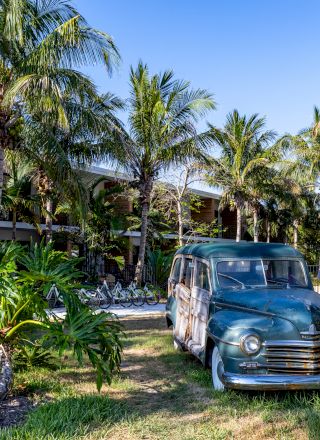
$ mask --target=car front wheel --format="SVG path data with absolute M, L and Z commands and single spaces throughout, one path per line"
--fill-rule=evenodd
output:
M 212 376 L 213 388 L 218 391 L 224 391 L 225 387 L 223 383 L 220 379 L 221 375 L 224 371 L 224 367 L 223 362 L 221 356 L 217 347 L 214 347 L 212 354 Z

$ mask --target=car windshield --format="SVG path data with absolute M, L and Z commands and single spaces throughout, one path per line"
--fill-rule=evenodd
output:
M 278 288 L 289 287 L 307 287 L 307 282 L 301 261 L 295 260 L 281 260 L 269 259 L 267 260 L 238 260 L 222 261 L 217 263 L 217 274 L 219 283 L 221 288 L 226 288 L 241 289 L 249 287 L 265 287 L 265 286 Z

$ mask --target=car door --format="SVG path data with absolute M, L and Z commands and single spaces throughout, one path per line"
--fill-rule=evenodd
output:
M 173 295 L 171 296 L 175 296 L 176 292 L 176 287 L 180 280 L 181 269 L 182 267 L 182 256 L 180 255 L 181 256 L 176 256 L 173 262 L 171 271 L 170 276 L 168 280 L 168 296 Z
M 197 355 L 204 349 L 206 340 L 206 333 L 211 293 L 210 265 L 208 261 L 201 259 L 195 259 L 193 282 L 191 287 L 190 310 L 190 334 L 187 343 L 188 348 L 195 354 Z
M 182 260 L 182 265 L 179 283 L 176 285 L 175 289 L 177 305 L 176 320 L 176 324 L 174 330 L 174 335 L 180 343 L 186 343 L 190 336 L 190 328 L 189 324 L 190 312 L 190 307 L 191 289 L 193 273 L 193 261 L 192 257 L 184 256 Z

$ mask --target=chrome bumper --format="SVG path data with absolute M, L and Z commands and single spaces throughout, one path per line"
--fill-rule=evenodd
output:
M 227 388 L 246 390 L 292 390 L 315 389 L 320 389 L 320 375 L 249 375 L 235 374 L 224 372 L 222 375 L 221 380 Z

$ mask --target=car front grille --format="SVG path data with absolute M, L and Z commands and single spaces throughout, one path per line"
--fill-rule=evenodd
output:
M 296 340 L 294 341 L 266 341 L 264 345 L 265 349 L 265 353 L 263 355 L 266 362 L 264 366 L 269 373 L 296 374 L 320 374 L 320 341 L 312 341 Z

